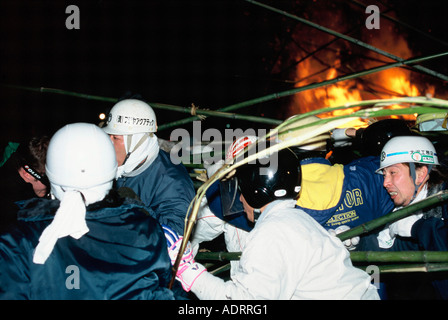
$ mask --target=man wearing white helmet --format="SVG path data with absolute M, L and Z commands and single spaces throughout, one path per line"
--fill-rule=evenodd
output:
M 404 136 L 393 138 L 386 143 L 381 153 L 380 168 L 376 171 L 384 176 L 384 180 L 383 185 L 389 194 L 395 205 L 395 210 L 426 198 L 428 194 L 428 183 L 433 166 L 439 165 L 438 158 L 435 148 L 427 138 L 419 136 Z M 396 222 L 389 227 L 390 238 L 382 235 L 388 234 L 384 231 L 379 238 L 381 248 L 389 248 L 394 244 L 395 235 L 410 236 L 410 228 L 415 221 L 421 218 L 422 214 L 417 214 Z
M 445 168 L 441 168 L 436 150 L 429 139 L 419 136 L 403 136 L 393 138 L 386 143 L 382 151 L 380 167 L 376 172 L 382 174 L 384 178 L 383 186 L 388 192 L 395 205 L 395 210 L 420 201 L 446 188 L 447 177 Z M 434 208 L 425 209 L 417 213 L 388 225 L 378 236 L 380 248 L 395 250 L 413 249 L 417 250 L 448 251 L 448 208 L 447 203 Z M 433 282 L 438 291 L 439 297 L 448 299 L 448 280 Z
M 135 200 L 121 197 L 112 187 L 117 169 L 114 148 L 108 136 L 96 125 L 84 123 L 69 124 L 56 132 L 50 142 L 47 154 L 46 173 L 50 182 L 53 199 L 38 198 L 27 201 L 18 214 L 18 224 L 0 235 L 0 299 L 174 299 L 173 292 L 167 288 L 171 274 L 170 260 L 166 248 L 166 240 L 160 224 L 148 215 L 146 208 Z
M 140 198 L 152 211 L 159 222 L 170 227 L 179 234 L 183 234 L 185 217 L 187 213 L 189 205 L 195 194 L 193 183 L 187 171 L 182 164 L 174 165 L 171 161 L 168 153 L 159 148 L 157 136 L 154 134 L 157 130 L 157 123 L 154 111 L 147 103 L 136 99 L 126 99 L 119 102 L 112 107 L 106 125 L 103 129 L 110 137 L 114 146 L 118 165 L 117 180 L 117 187 L 125 186 L 133 189 Z

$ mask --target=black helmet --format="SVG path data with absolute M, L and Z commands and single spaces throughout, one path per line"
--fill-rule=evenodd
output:
M 409 127 L 405 121 L 400 119 L 384 119 L 386 120 L 381 120 L 370 125 L 362 131 L 361 139 L 363 148 L 365 155 L 380 155 L 382 149 L 387 142 L 392 138 L 396 136 L 405 136 L 414 135 L 414 134 Z
M 257 159 L 255 164 L 248 163 L 237 169 L 236 174 L 239 188 L 248 204 L 256 210 L 271 202 L 278 199 L 282 199 L 295 198 L 300 191 L 301 181 L 301 169 L 300 164 L 294 152 L 289 149 L 284 149 L 276 153 L 272 154 L 269 158 Z

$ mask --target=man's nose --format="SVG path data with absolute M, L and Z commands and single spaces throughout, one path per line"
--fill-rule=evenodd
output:
M 389 175 L 385 174 L 384 176 L 383 174 L 384 182 L 383 180 L 383 185 L 386 189 L 390 184 L 390 179 Z

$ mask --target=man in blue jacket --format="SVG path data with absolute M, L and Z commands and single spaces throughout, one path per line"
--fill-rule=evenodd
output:
M 184 232 L 185 218 L 191 201 L 195 195 L 194 185 L 185 167 L 181 164 L 176 165 L 171 162 L 169 154 L 159 148 L 158 140 L 155 134 L 157 127 L 156 117 L 152 108 L 146 103 L 137 99 L 125 99 L 114 105 L 109 114 L 108 121 L 103 129 L 110 137 L 114 145 L 118 164 L 117 181 L 117 187 L 128 187 L 133 189 L 147 207 L 151 209 L 152 215 L 162 224 L 169 226 L 181 236 Z
M 381 156 L 381 162 L 378 171 L 384 178 L 383 185 L 394 202 L 396 209 L 408 206 L 446 189 L 446 181 L 447 177 L 446 168 L 439 162 L 438 153 L 432 143 L 426 137 L 410 136 L 394 137 L 384 146 Z M 448 229 L 447 220 L 448 216 L 447 203 L 442 205 L 423 210 L 389 225 L 378 235 L 379 246 L 385 249 L 396 250 L 396 242 L 411 243 L 420 250 L 437 251 L 448 251 Z M 448 299 L 448 279 L 442 278 L 433 282 L 439 298 Z
M 117 167 L 114 149 L 107 135 L 94 124 L 78 123 L 68 125 L 59 130 L 52 138 L 48 150 L 46 170 L 51 186 L 51 193 L 56 199 L 35 198 L 25 202 L 18 214 L 18 223 L 0 235 L 0 299 L 35 299 L 40 300 L 91 299 L 174 299 L 173 291 L 167 289 L 171 276 L 171 264 L 163 231 L 159 223 L 148 215 L 144 207 L 135 200 L 121 197 L 112 187 Z
M 303 174 L 301 195 L 297 202 L 297 206 L 307 212 L 325 227 L 338 233 L 357 226 L 389 213 L 393 210 L 394 205 L 387 192 L 382 185 L 383 178 L 375 173 L 380 163 L 380 155 L 382 148 L 389 139 L 396 136 L 410 135 L 413 133 L 404 121 L 397 119 L 385 119 L 371 124 L 366 128 L 355 130 L 343 129 L 345 137 L 351 143 L 361 146 L 362 157 L 348 161 L 343 164 L 335 163 L 323 158 L 305 157 L 301 162 Z M 355 238 L 344 242 L 349 249 L 370 250 L 379 250 L 375 233 Z M 339 140 L 344 140 L 337 134 Z M 351 131 L 348 135 L 346 131 Z

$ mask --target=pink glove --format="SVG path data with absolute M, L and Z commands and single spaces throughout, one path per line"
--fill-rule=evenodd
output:
M 179 264 L 176 274 L 176 279 L 181 282 L 183 289 L 188 292 L 191 288 L 198 277 L 206 270 L 204 266 L 194 261 L 193 252 L 190 241 L 188 242 L 184 253 Z M 163 225 L 164 232 L 167 239 L 168 251 L 171 260 L 171 264 L 174 265 L 176 261 L 178 254 L 182 244 L 183 237 L 179 236 L 171 229 Z

